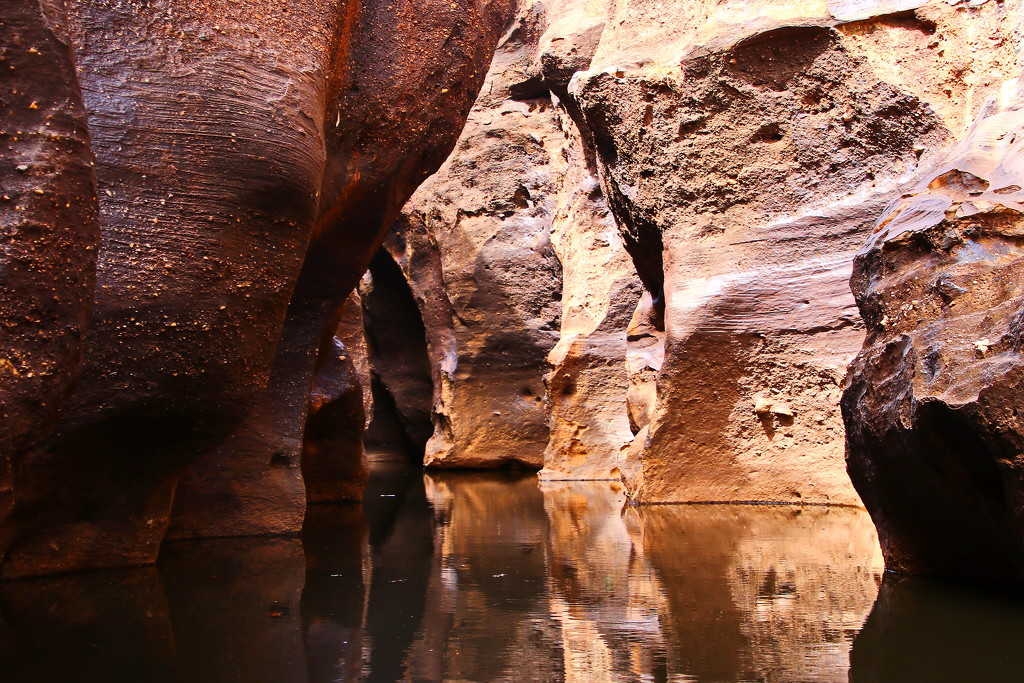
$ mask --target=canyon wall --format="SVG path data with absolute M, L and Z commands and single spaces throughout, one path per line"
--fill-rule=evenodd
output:
M 546 479 L 624 479 L 633 500 L 647 503 L 768 501 L 867 505 L 875 519 L 891 570 L 1015 581 L 1024 573 L 1020 464 L 1022 430 L 1017 416 L 1019 300 L 1010 271 L 1017 261 L 1017 83 L 1022 10 L 1018 2 L 932 2 L 708 3 L 680 1 L 659 3 L 537 2 L 522 10 L 517 28 L 506 37 L 452 158 L 408 203 L 386 247 L 408 278 L 422 312 L 434 376 L 433 427 L 425 462 L 434 467 L 538 466 Z M 534 387 L 544 368 L 544 404 Z M 561 308 L 543 306 L 560 292 Z
M 363 420 L 350 387 L 353 370 L 334 340 L 345 302 L 405 199 L 448 155 L 482 81 L 494 48 L 512 15 L 511 0 L 372 3 L 343 0 L 304 0 L 298 3 L 224 2 L 124 4 L 95 0 L 4 2 L 4 69 L 16 74 L 15 93 L 3 99 L 3 135 L 16 163 L 3 169 L 4 335 L 11 335 L 2 366 L 4 399 L 2 577 L 154 562 L 163 538 L 299 533 L 306 501 L 302 472 L 303 434 L 307 455 L 337 446 L 336 458 L 360 457 L 350 432 Z M 358 497 L 361 462 L 324 467 L 311 463 L 307 471 L 317 498 Z M 314 383 L 317 409 L 349 396 L 337 410 L 346 422 L 305 430 Z
M 866 333 L 849 285 L 853 260 L 880 216 L 938 151 L 954 142 L 990 94 L 1016 72 L 1017 4 L 927 2 L 718 4 L 680 0 L 666 3 L 536 2 L 522 9 L 517 28 L 505 38 L 453 156 L 407 203 L 386 248 L 405 273 L 421 309 L 434 373 L 433 434 L 425 458 L 431 467 L 543 466 L 542 479 L 623 479 L 638 502 L 749 501 L 861 504 L 844 470 L 845 438 L 839 404 L 844 374 Z M 543 403 L 536 383 L 546 371 Z
M 1012 271 L 1020 256 L 1019 77 L 1022 8 L 1018 0 L 902 0 L 809 2 L 533 0 L 225 2 L 123 4 L 98 0 L 2 1 L 2 63 L 13 86 L 0 96 L 4 166 L 0 170 L 0 418 L 0 578 L 152 563 L 165 539 L 299 534 L 309 502 L 357 501 L 367 477 L 363 439 L 374 384 L 394 403 L 398 426 L 430 468 L 529 468 L 549 480 L 622 480 L 633 501 L 866 504 L 876 523 L 890 569 L 1006 581 L 1024 578 L 1019 400 L 1021 302 Z

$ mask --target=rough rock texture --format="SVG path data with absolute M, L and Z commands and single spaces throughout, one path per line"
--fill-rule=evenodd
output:
M 563 139 L 549 95 L 526 72 L 538 28 L 535 13 L 525 12 L 498 50 L 487 81 L 450 159 L 419 189 L 405 208 L 390 247 L 405 271 L 423 311 L 432 363 L 437 367 L 434 398 L 434 431 L 424 458 L 431 467 L 493 467 L 512 463 L 539 469 L 549 434 L 542 382 L 548 352 L 555 346 L 560 312 L 561 265 L 551 245 L 550 230 L 554 195 L 565 164 L 558 154 Z M 435 251 L 435 258 L 419 254 Z
M 483 78 L 485 66 L 511 14 L 511 0 L 372 3 L 319 0 L 283 4 L 210 0 L 183 5 L 162 0 L 145 3 L 67 0 L 68 41 L 73 47 L 96 167 L 101 235 L 92 315 L 84 345 L 81 378 L 52 438 L 20 459 L 0 574 L 9 577 L 102 566 L 151 563 L 167 528 L 172 496 L 177 537 L 298 532 L 305 504 L 300 464 L 309 395 L 319 364 L 337 357 L 330 349 L 343 303 L 406 197 L 447 156 Z M 46 60 L 47 95 L 4 94 L 5 136 L 10 124 L 38 127 L 50 113 L 59 137 L 38 139 L 36 165 L 50 158 L 69 172 L 58 190 L 31 171 L 3 169 L 4 193 L 39 196 L 39 223 L 67 221 L 37 272 L 57 257 L 72 267 L 54 280 L 58 299 L 41 338 L 66 329 L 62 341 L 39 347 L 41 368 L 66 359 L 62 379 L 46 378 L 45 397 L 57 403 L 75 372 L 76 332 L 88 311 L 81 294 L 91 285 L 92 183 L 69 51 L 39 17 L 59 26 L 61 2 L 29 3 L 4 14 L 4 57 L 15 70 L 28 59 Z M 39 285 L 26 276 L 18 308 L 30 317 Z M 182 469 L 205 454 L 180 488 L 174 490 Z M 44 202 L 63 199 L 52 212 Z
M 71 43 L 67 35 L 67 17 L 62 4 L 6 0 L 0 4 L 0 68 L 4 74 L 0 98 L 0 382 L 0 525 L 12 509 L 12 477 L 23 452 L 47 435 L 67 399 L 79 369 L 83 332 L 90 313 L 99 231 L 93 159 Z
M 632 436 L 626 408 L 626 326 L 641 290 L 597 181 L 592 154 L 557 93 L 564 93 L 573 69 L 587 66 L 597 44 L 599 20 L 570 46 L 549 31 L 557 10 L 537 1 L 524 6 L 517 24 L 498 51 L 484 87 L 451 159 L 413 196 L 386 247 L 405 272 L 422 311 L 434 375 L 434 432 L 425 456 L 431 467 L 490 467 L 513 464 L 544 468 L 544 478 L 617 478 Z M 542 46 L 564 50 L 563 62 L 541 64 Z M 409 405 L 408 397 L 396 395 L 398 406 Z
M 877 525 L 888 568 L 898 572 L 995 581 L 1024 582 L 1024 399 L 1020 396 L 1024 370 L 1024 287 L 1018 274 L 1024 263 L 1024 111 L 1020 108 L 1021 84 L 1013 81 L 984 110 L 963 140 L 882 215 L 870 240 L 858 255 L 851 284 L 869 331 L 864 348 L 850 368 L 842 404 L 847 427 L 849 473 Z
M 189 480 L 179 493 L 196 495 L 192 504 L 186 496 L 175 502 L 176 527 L 208 535 L 297 532 L 304 506 L 300 471 L 301 439 L 307 414 L 308 394 L 323 344 L 331 343 L 340 307 L 361 276 L 392 221 L 419 183 L 438 167 L 450 151 L 483 78 L 486 65 L 511 13 L 512 0 L 402 2 L 349 6 L 350 31 L 339 37 L 337 71 L 326 95 L 325 140 L 327 159 L 319 193 L 322 199 L 306 257 L 294 289 L 268 387 L 258 407 L 222 447 L 194 467 Z M 209 516 L 206 500 L 235 496 L 239 503 L 227 514 Z M 231 470 L 247 467 L 257 474 L 242 486 Z
M 434 433 L 425 458 L 431 466 L 494 466 L 511 461 L 533 464 L 544 440 L 544 478 L 626 478 L 637 501 L 800 501 L 857 505 L 860 501 L 843 471 L 843 426 L 838 407 L 843 372 L 863 340 L 863 327 L 848 287 L 850 263 L 880 213 L 913 176 L 923 155 L 958 132 L 1015 64 L 1014 4 L 935 2 L 722 3 L 712 7 L 687 0 L 640 6 L 583 0 L 527 4 L 501 47 L 453 156 L 412 198 L 386 248 L 403 269 L 421 308 L 434 375 Z M 561 334 L 548 356 L 545 426 L 532 384 L 555 318 Z M 396 398 L 401 412 L 425 410 L 419 394 Z M 561 289 L 561 311 L 544 303 Z M 510 350 L 497 341 L 525 334 Z M 543 265 L 552 253 L 560 266 L 558 273 Z
M 168 3 L 68 2 L 69 23 L 96 162 L 101 232 L 93 313 L 85 343 L 81 379 L 51 443 L 23 460 L 15 487 L 14 537 L 1 570 L 5 576 L 152 561 L 162 536 L 176 476 L 183 464 L 214 444 L 244 415 L 269 370 L 270 358 L 317 206 L 316 193 L 324 162 L 318 90 L 325 81 L 337 13 L 324 2 L 309 1 L 288 14 L 266 3 L 194 3 L 168 11 Z M 220 32 L 209 25 L 212 14 L 220 18 Z
M 552 245 L 562 265 L 562 312 L 559 341 L 547 357 L 551 369 L 546 378 L 546 406 L 550 416 L 550 436 L 544 455 L 543 479 L 618 479 L 636 463 L 626 464 L 628 449 L 634 437 L 628 407 L 627 330 L 642 289 L 596 178 L 596 169 L 587 161 L 585 145 L 569 115 L 562 110 L 559 123 L 566 136 L 565 155 L 569 165 L 563 178 L 551 230 Z
M 715 6 L 680 1 L 612 11 L 591 67 L 572 78 L 568 93 L 582 113 L 598 157 L 603 187 L 638 271 L 652 297 L 651 309 L 635 320 L 655 340 L 664 329 L 664 358 L 657 376 L 657 398 L 647 429 L 632 449 L 642 460 L 642 473 L 630 481 L 632 495 L 641 502 L 765 500 L 857 504 L 859 499 L 842 472 L 843 430 L 837 403 L 844 368 L 860 345 L 863 331 L 847 286 L 851 261 L 884 206 L 904 187 L 923 153 L 945 141 L 1013 62 L 1013 32 L 1007 8 L 996 2 L 972 8 L 936 2 L 909 13 L 891 14 L 891 3 L 858 3 L 863 11 L 854 23 L 844 12 L 855 3 L 808 4 L 726 2 Z M 988 49 L 978 63 L 965 58 L 966 51 Z

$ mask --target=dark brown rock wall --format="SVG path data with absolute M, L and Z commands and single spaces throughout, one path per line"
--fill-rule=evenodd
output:
M 56 135 L 8 175 L 33 184 L 15 187 L 4 170 L 3 190 L 15 203 L 63 201 L 40 207 L 40 221 L 68 221 L 35 273 L 12 281 L 25 288 L 17 305 L 29 318 L 43 312 L 54 320 L 39 336 L 56 340 L 36 356 L 40 369 L 61 365 L 42 388 L 12 386 L 19 411 L 24 400 L 59 403 L 77 369 L 77 337 L 89 309 L 84 294 L 91 286 L 97 220 L 90 156 L 68 43 L 74 46 L 98 182 L 100 239 L 94 299 L 80 380 L 54 436 L 20 461 L 4 576 L 152 562 L 168 525 L 171 500 L 175 496 L 174 536 L 298 533 L 306 501 L 300 471 L 303 432 L 314 377 L 351 376 L 352 368 L 331 368 L 339 356 L 331 348 L 345 300 L 403 201 L 449 152 L 483 77 L 484 69 L 510 13 L 510 2 L 365 3 L 315 0 L 284 4 L 219 2 L 127 4 L 97 0 L 70 0 L 67 41 L 54 29 L 64 7 L 59 3 L 27 4 L 4 25 L 4 60 L 15 70 L 33 58 L 57 86 L 36 97 L 28 89 L 4 100 L 5 136 L 15 143 L 20 126 L 50 124 Z M 71 266 L 55 278 L 53 312 L 29 301 L 42 291 L 35 279 L 58 260 Z M 44 161 L 62 165 L 61 188 L 43 179 Z M 351 469 L 357 489 L 361 471 L 361 449 L 354 448 Z M 176 492 L 181 469 L 204 456 Z M 309 470 L 336 479 L 338 469 L 313 467 Z M 19 236 L 10 247 L 38 248 Z M 356 397 L 349 388 L 325 394 Z M 31 429 L 15 439 L 27 445 Z
M 215 535 L 294 532 L 300 527 L 304 507 L 300 443 L 307 414 L 307 398 L 323 345 L 330 342 L 344 298 L 352 291 L 400 206 L 420 182 L 442 162 L 454 142 L 509 12 L 509 3 L 501 0 L 487 3 L 409 2 L 348 7 L 348 25 L 338 39 L 326 98 L 325 137 L 327 163 L 318 195 L 321 199 L 311 241 L 291 299 L 268 390 L 254 412 L 220 448 L 191 471 L 179 493 L 174 534 Z M 224 515 L 209 515 L 204 501 L 233 497 L 238 501 Z M 251 471 L 248 483 L 240 484 L 233 471 Z
M 323 94 L 339 11 L 332 2 L 305 2 L 289 8 L 231 3 L 125 5 L 105 2 L 70 2 L 68 6 L 96 162 L 102 232 L 92 319 L 85 347 L 82 377 L 53 442 L 24 462 L 17 491 L 17 539 L 8 552 L 4 570 L 8 575 L 97 565 L 136 564 L 152 560 L 162 537 L 175 480 L 182 466 L 216 443 L 250 408 L 269 371 L 272 354 L 318 204 L 317 190 L 324 171 Z
M 1016 106 L 1019 91 L 1006 90 L 1007 100 L 992 100 L 966 137 L 879 218 L 872 237 L 856 257 L 852 286 L 869 331 L 864 348 L 850 368 L 843 399 L 850 475 L 877 525 L 888 569 L 908 573 L 999 581 L 1024 581 L 1024 433 L 1022 429 L 1020 389 L 1024 374 L 1021 358 L 1024 292 L 1016 275 L 1022 264 L 1021 240 L 1024 230 L 1020 164 L 1021 111 Z
M 46 435 L 53 426 L 79 372 L 82 341 L 91 306 L 99 232 L 93 157 L 64 4 L 9 0 L 0 4 L 0 67 L 5 75 L 0 100 L 0 338 L 0 524 L 6 519 L 12 504 L 12 477 L 22 454 Z

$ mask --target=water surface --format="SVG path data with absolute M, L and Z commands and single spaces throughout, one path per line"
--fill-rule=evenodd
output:
M 2 681 L 231 681 L 321 683 L 332 681 L 1024 681 L 1024 603 L 1005 594 L 968 591 L 939 583 L 884 576 L 873 529 L 865 512 L 841 508 L 773 506 L 626 506 L 621 486 L 607 482 L 544 483 L 526 474 L 423 473 L 396 462 L 378 462 L 363 506 L 311 506 L 303 539 L 241 539 L 169 544 L 158 568 L 91 573 L 11 583 L 0 587 L 0 669 Z

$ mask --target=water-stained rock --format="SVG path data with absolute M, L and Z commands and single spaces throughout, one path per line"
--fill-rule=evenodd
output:
M 67 5 L 67 43 L 73 46 L 96 166 L 101 234 L 92 315 L 84 345 L 81 377 L 53 436 L 20 460 L 1 574 L 11 576 L 152 562 L 167 528 L 173 498 L 175 536 L 297 533 L 306 503 L 300 461 L 313 376 L 330 352 L 341 308 L 404 200 L 449 153 L 512 9 L 510 1 L 365 4 L 320 0 L 283 4 L 213 0 L 181 5 L 162 0 L 142 4 L 84 1 L 40 3 L 49 14 Z M 27 116 L 51 115 L 56 136 L 45 141 L 65 151 L 63 184 L 49 195 L 51 183 L 24 159 L 10 172 L 31 185 L 5 188 L 4 192 L 63 201 L 50 218 L 81 222 L 80 234 L 56 232 L 50 257 L 67 261 L 69 268 L 55 279 L 57 327 L 67 332 L 59 359 L 41 346 L 39 362 L 67 361 L 47 395 L 57 404 L 75 370 L 76 336 L 88 309 L 81 292 L 91 287 L 90 212 L 95 210 L 84 128 L 77 107 L 70 51 L 35 18 L 25 25 L 39 36 L 5 25 L 5 51 L 23 39 L 35 43 L 4 57 L 52 65 L 45 80 L 59 86 L 34 97 L 26 81 Z M 175 490 L 181 471 L 198 460 L 183 486 Z

